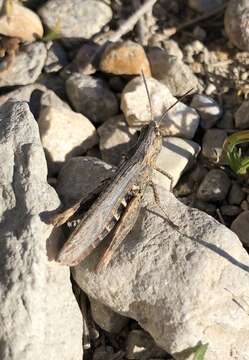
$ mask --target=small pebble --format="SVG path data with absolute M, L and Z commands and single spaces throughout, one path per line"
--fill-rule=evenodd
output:
M 52 173 L 57 172 L 62 165 L 64 161 L 70 157 L 82 154 L 97 143 L 98 139 L 95 127 L 91 123 L 86 117 L 79 113 L 76 113 L 71 110 L 61 107 L 56 108 L 49 106 L 42 108 L 38 121 L 41 139 L 44 148 L 46 152 L 49 169 Z
M 226 33 L 231 43 L 237 47 L 242 50 L 249 51 L 249 33 L 248 29 L 249 15 L 249 4 L 248 0 L 230 0 L 226 8 L 224 19 L 224 25 Z
M 202 141 L 202 155 L 210 160 L 216 162 L 220 157 L 222 153 L 222 149 L 223 145 L 224 142 L 227 137 L 227 132 L 221 129 L 210 129 L 206 131 Z
M 216 206 L 213 204 L 197 199 L 195 199 L 193 206 L 194 207 L 209 214 L 210 215 L 215 216 L 216 214 Z
M 96 68 L 93 60 L 97 51 L 99 47 L 100 46 L 92 42 L 87 42 L 82 45 L 78 51 L 75 57 L 70 65 L 68 70 L 72 70 L 72 72 L 76 72 L 85 75 L 90 75 L 95 73 L 96 72 Z
M 245 193 L 242 190 L 239 184 L 234 182 L 231 188 L 228 196 L 228 200 L 229 204 L 234 205 L 240 205 L 240 204 L 245 197 Z
M 25 85 L 34 83 L 37 79 L 41 73 L 46 59 L 47 53 L 46 48 L 43 42 L 35 42 L 21 47 L 16 56 L 13 63 L 7 71 L 3 73 L 0 73 L 0 87 L 8 86 L 21 85 Z
M 76 111 L 80 112 L 88 118 L 95 123 L 100 123 L 117 114 L 119 109 L 118 102 L 115 96 L 108 87 L 107 83 L 104 80 L 92 77 L 92 76 L 75 73 L 68 78 L 66 82 L 66 88 L 67 94 Z
M 136 130 L 128 127 L 128 126 L 123 115 L 118 115 L 111 118 L 104 122 L 98 129 L 98 133 L 100 137 L 100 143 L 99 145 L 101 153 L 102 159 L 108 163 L 115 165 L 118 165 L 131 148 L 136 144 L 137 140 L 137 136 L 135 136 Z
M 205 94 L 208 96 L 209 96 L 216 92 L 217 90 L 216 86 L 214 84 L 210 83 L 209 83 L 206 88 L 205 90 Z
M 228 216 L 230 217 L 237 216 L 241 211 L 240 207 L 233 205 L 224 205 L 220 207 L 221 214 L 224 216 Z
M 217 102 L 213 99 L 212 98 L 205 95 L 200 94 L 196 94 L 193 98 L 191 103 L 191 107 L 195 108 L 198 112 L 200 115 L 201 121 L 200 123 L 203 129 L 208 129 L 215 125 L 222 114 L 222 110 Z
M 171 93 L 175 96 L 182 96 L 191 89 L 195 90 L 199 88 L 199 84 L 198 80 L 189 67 L 183 61 L 176 57 L 168 55 L 168 53 L 160 48 L 154 47 L 148 48 L 147 54 L 150 63 L 152 76 L 168 87 Z
M 243 200 L 240 205 L 241 209 L 244 211 L 245 211 L 249 210 L 249 204 L 247 200 Z
M 54 29 L 58 23 L 59 18 L 60 32 L 60 36 L 63 38 L 80 38 L 89 39 L 103 28 L 103 26 L 111 20 L 112 16 L 112 8 L 102 1 L 90 0 L 71 0 L 70 2 L 67 0 L 49 0 L 42 6 L 40 8 L 38 12 L 42 19 L 44 24 L 50 29 Z
M 74 157 L 69 159 L 62 168 L 59 174 L 57 183 L 56 190 L 60 197 L 65 207 L 71 206 L 77 202 L 82 197 L 86 197 L 93 192 L 100 183 L 104 183 L 106 181 L 110 181 L 115 172 L 115 168 L 96 158 L 86 156 L 82 157 Z
M 223 129 L 233 129 L 234 127 L 234 121 L 232 112 L 229 110 L 227 110 L 222 117 L 218 122 L 216 125 L 218 128 Z
M 93 319 L 97 324 L 99 326 L 104 330 L 110 333 L 117 334 L 119 334 L 123 327 L 128 323 L 129 319 L 115 312 L 108 307 L 96 300 L 92 298 L 90 298 L 91 310 L 91 312 Z
M 166 52 L 169 56 L 173 56 L 180 60 L 183 60 L 183 53 L 179 46 L 177 42 L 173 40 L 165 40 L 167 41 L 163 41 L 163 46 Z
M 174 187 L 177 183 L 181 175 L 185 170 L 189 168 L 192 162 L 197 156 L 200 150 L 200 146 L 196 143 L 190 140 L 187 140 L 176 137 L 167 137 L 163 139 L 163 144 L 162 149 L 158 157 L 156 162 L 156 166 L 160 168 L 169 174 L 172 178 L 172 186 Z M 153 180 L 154 183 L 163 186 L 167 189 L 170 189 L 170 184 L 171 182 L 169 178 L 163 174 L 157 171 L 154 171 Z
M 204 41 L 206 39 L 207 35 L 206 31 L 202 28 L 198 26 L 197 25 L 194 29 L 193 34 L 195 38 L 201 41 Z
M 231 183 L 231 181 L 227 175 L 223 170 L 217 169 L 214 169 L 210 170 L 201 183 L 197 191 L 197 198 L 203 201 L 210 201 L 212 202 L 221 201 L 225 199 L 230 187 Z
M 188 0 L 188 6 L 197 11 L 202 12 L 208 12 L 212 10 L 213 10 L 224 3 L 224 0 Z
M 245 100 L 238 109 L 235 114 L 235 124 L 236 128 L 241 129 L 248 129 L 249 127 L 249 100 Z
M 126 358 L 129 360 L 133 360 L 148 359 L 157 357 L 161 358 L 167 356 L 167 353 L 156 345 L 153 339 L 149 334 L 142 330 L 132 330 L 129 334 L 127 339 L 126 346 Z
M 25 7 L 13 0 L 11 7 L 11 13 L 7 15 L 2 13 L 0 19 L 0 34 L 2 34 L 11 37 L 18 37 L 22 41 L 31 42 L 40 38 L 42 38 L 43 34 L 43 28 L 42 23 L 39 17 L 36 13 Z
M 53 72 L 57 72 L 67 65 L 68 64 L 67 57 L 66 53 L 64 49 L 58 42 L 54 41 L 53 42 L 49 42 L 47 45 L 47 56 L 44 68 L 45 72 L 49 73 Z
M 144 73 L 144 75 L 149 76 L 151 75 L 150 66 L 144 50 L 141 45 L 129 40 L 128 41 L 113 43 L 106 47 L 103 53 L 102 53 L 99 66 L 101 71 L 118 75 L 140 75 L 142 70 Z
M 249 247 L 249 230 L 248 232 L 249 226 L 249 211 L 243 211 L 242 213 L 238 215 L 238 216 L 233 222 L 231 226 L 231 230 L 235 232 L 238 236 L 241 241 L 245 246 Z

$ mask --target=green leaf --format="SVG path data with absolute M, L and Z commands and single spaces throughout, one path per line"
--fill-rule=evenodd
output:
M 204 357 L 206 353 L 208 347 L 208 343 L 204 344 L 200 343 L 200 346 L 199 344 L 195 353 L 194 359 L 192 360 L 204 360 Z

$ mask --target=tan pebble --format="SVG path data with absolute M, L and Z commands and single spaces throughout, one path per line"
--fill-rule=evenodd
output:
M 16 37 L 24 41 L 32 42 L 38 38 L 42 38 L 43 34 L 43 27 L 40 19 L 34 12 L 27 8 L 13 1 L 13 6 L 10 14 L 6 14 L 0 17 L 0 34 L 12 37 Z
M 142 69 L 145 75 L 150 76 L 151 74 L 149 62 L 147 58 L 144 50 L 142 46 L 131 41 L 126 41 L 124 42 L 119 42 L 112 44 L 106 48 L 101 57 L 100 64 L 100 70 L 104 72 L 120 75 L 124 74 L 129 75 L 137 75 L 141 74 Z

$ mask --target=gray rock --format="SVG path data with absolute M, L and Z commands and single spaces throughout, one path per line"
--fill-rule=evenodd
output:
M 98 143 L 98 138 L 96 130 L 92 123 L 83 115 L 73 111 L 64 107 L 43 106 L 38 119 L 38 123 L 42 144 L 45 150 L 50 174 L 57 173 L 65 161 L 71 157 L 78 155 L 82 155 L 90 148 Z
M 92 193 L 100 183 L 104 183 L 104 182 L 112 177 L 116 170 L 111 166 L 96 158 L 84 157 L 76 157 L 68 160 L 60 171 L 59 175 L 56 189 L 63 202 L 66 207 L 70 206 L 80 200 L 80 198 Z
M 108 163 L 115 165 L 118 165 L 123 158 L 128 152 L 137 142 L 137 136 L 135 136 L 136 130 L 128 127 L 123 115 L 118 115 L 104 122 L 98 129 L 98 133 L 100 137 L 100 147 L 102 159 Z
M 212 204 L 213 203 L 208 203 L 208 202 L 197 199 L 195 199 L 193 204 L 193 208 L 194 207 L 212 216 L 214 216 L 216 215 L 216 211 L 217 209 L 216 205 Z
M 234 124 L 233 115 L 231 111 L 229 110 L 227 110 L 222 117 L 218 122 L 216 126 L 221 129 L 232 129 L 234 128 Z
M 21 85 L 25 85 L 34 83 L 40 74 L 44 65 L 46 58 L 47 52 L 44 43 L 40 42 L 35 42 L 30 44 L 23 46 L 18 52 L 15 58 L 14 62 L 7 71 L 3 73 L 0 77 L 0 87 L 8 86 Z
M 238 238 L 228 229 L 204 213 L 197 210 L 188 208 L 176 200 L 173 195 L 163 189 L 159 189 L 159 196 L 172 221 L 179 226 L 178 230 L 169 225 L 154 203 L 152 192 L 148 188 L 139 217 L 134 227 L 123 243 L 115 253 L 109 265 L 103 272 L 96 274 L 93 270 L 99 255 L 106 246 L 106 240 L 78 266 L 72 269 L 74 278 L 81 288 L 94 298 L 125 316 L 135 319 L 154 339 L 158 346 L 173 355 L 175 359 L 183 359 L 181 355 L 184 350 L 196 345 L 200 341 L 209 344 L 206 356 L 208 360 L 236 360 L 234 354 L 249 354 L 249 319 L 246 311 L 241 310 L 233 299 L 241 299 L 248 294 L 249 268 L 249 259 Z
M 90 76 L 76 73 L 69 77 L 66 82 L 66 88 L 67 94 L 76 111 L 81 113 L 87 117 L 92 121 L 96 123 L 100 123 L 117 114 L 119 106 L 118 107 L 118 102 L 114 94 L 110 90 L 105 82 L 101 79 L 94 78 Z
M 163 46 L 165 50 L 169 56 L 173 56 L 181 60 L 183 59 L 183 53 L 181 49 L 179 47 L 178 43 L 175 41 L 170 39 L 170 40 L 163 41 Z
M 61 69 L 68 64 L 67 57 L 66 53 L 62 46 L 58 43 L 58 42 L 54 41 L 53 42 L 49 42 L 47 45 L 47 56 L 44 68 L 45 72 L 49 73 L 53 72 L 57 72 Z
M 248 129 L 249 127 L 249 101 L 247 100 L 248 101 L 244 101 L 236 112 L 235 115 L 235 126 L 240 129 Z
M 167 137 L 163 139 L 163 144 L 162 149 L 158 157 L 155 165 L 167 173 L 172 177 L 172 184 L 174 187 L 177 183 L 182 173 L 188 169 L 193 161 L 197 156 L 200 150 L 200 146 L 196 143 L 190 140 L 187 140 L 175 137 Z M 169 190 L 170 188 L 170 179 L 166 176 L 159 172 L 155 170 L 153 177 L 153 181 L 154 183 L 164 187 Z
M 199 88 L 199 84 L 198 80 L 191 70 L 183 61 L 176 57 L 168 55 L 167 52 L 159 48 L 150 48 L 147 54 L 150 63 L 152 76 L 168 87 L 171 93 L 175 96 L 181 96 L 191 89 L 195 90 Z
M 224 19 L 224 25 L 226 33 L 231 43 L 238 47 L 239 49 L 247 51 L 249 50 L 249 36 L 248 32 L 249 10 L 249 4 L 248 0 L 230 0 L 226 9 Z
M 157 120 L 161 119 L 162 115 L 171 105 L 175 104 L 175 105 L 167 114 L 164 119 L 160 124 L 160 130 L 164 136 L 176 136 L 191 139 L 194 135 L 199 123 L 199 116 L 195 110 L 181 102 L 176 103 L 176 98 L 174 97 L 166 86 L 153 78 L 147 77 L 146 81 L 150 96 L 152 105 L 153 118 Z M 124 89 L 121 96 L 121 108 L 126 118 L 128 125 L 132 127 L 140 128 L 151 121 L 151 116 L 148 98 L 142 77 L 136 77 L 127 84 Z
M 142 330 L 132 330 L 129 334 L 127 338 L 126 345 L 126 355 L 127 359 L 132 360 L 140 359 L 144 360 L 148 360 L 152 357 L 165 358 L 167 355 L 167 353 L 156 345 L 153 339 L 149 334 Z
M 188 6 L 200 12 L 207 12 L 211 11 L 220 6 L 224 3 L 224 0 L 188 0 Z
M 121 350 L 115 353 L 114 352 L 113 348 L 109 346 L 101 346 L 96 349 L 95 350 L 93 356 L 93 360 L 120 360 L 124 359 L 124 352 Z
M 198 189 L 197 194 L 198 199 L 205 201 L 213 201 L 215 202 L 224 200 L 229 190 L 231 183 L 230 179 L 224 171 L 219 169 L 213 169 L 211 170 L 210 170 L 201 183 Z
M 228 200 L 229 204 L 234 205 L 240 205 L 240 204 L 245 197 L 245 193 L 242 191 L 241 186 L 237 183 L 233 183 L 228 196 Z
M 36 119 L 38 119 L 40 113 L 41 107 L 46 106 L 61 107 L 65 108 L 70 109 L 70 106 L 65 102 L 60 99 L 53 91 L 48 89 L 43 85 L 42 85 L 36 83 L 31 85 L 23 86 L 4 95 L 0 96 L 0 105 L 4 104 L 7 100 L 12 98 L 20 101 L 24 101 L 28 102 L 31 111 Z
M 203 138 L 202 143 L 202 155 L 210 160 L 215 162 L 221 157 L 223 144 L 226 138 L 227 138 L 227 132 L 221 129 L 210 129 L 208 130 L 207 130 Z
M 217 102 L 210 97 L 207 96 L 202 94 L 195 94 L 193 98 L 190 106 L 197 110 L 200 115 L 201 121 L 200 123 L 203 129 L 208 129 L 215 125 L 222 114 L 222 110 Z
M 94 321 L 103 329 L 108 332 L 115 334 L 119 334 L 123 327 L 126 326 L 129 320 L 127 317 L 122 316 L 117 313 L 113 311 L 108 307 L 103 304 L 92 298 L 90 298 L 91 309 L 91 313 Z
M 247 200 L 243 200 L 240 205 L 240 208 L 244 211 L 245 211 L 249 210 L 249 202 Z
M 224 216 L 229 216 L 233 217 L 239 215 L 241 211 L 240 207 L 233 205 L 224 205 L 220 207 L 221 214 Z
M 55 28 L 59 18 L 60 22 L 60 31 L 61 37 L 70 38 L 81 38 L 90 39 L 92 36 L 100 31 L 104 25 L 110 21 L 112 17 L 112 9 L 102 1 L 90 0 L 71 0 L 69 3 L 68 0 L 49 0 L 46 4 L 41 7 L 38 12 L 46 26 L 51 29 Z
M 51 226 L 46 224 L 44 220 L 45 213 L 55 209 L 59 206 L 59 201 L 55 192 L 47 183 L 47 167 L 39 136 L 38 126 L 26 103 L 10 101 L 1 107 L 0 114 L 0 152 L 2 166 L 0 171 L 1 193 L 0 208 L 1 232 L 1 255 L 0 266 L 1 278 L 0 282 L 1 316 L 0 336 L 1 340 L 0 355 L 1 360 L 27 360 L 34 359 L 45 360 L 49 359 L 54 360 L 62 359 L 67 360 L 82 359 L 82 318 L 71 288 L 70 273 L 66 267 L 62 267 L 48 261 L 48 245 L 46 241 L 52 230 Z
M 231 230 L 235 232 L 238 236 L 241 241 L 245 246 L 249 247 L 249 234 L 248 230 L 249 226 L 249 211 L 247 210 L 248 211 L 243 211 L 233 222 L 231 226 Z

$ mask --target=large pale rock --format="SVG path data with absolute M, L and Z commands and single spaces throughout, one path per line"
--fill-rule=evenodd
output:
M 53 210 L 59 206 L 59 201 L 55 192 L 47 183 L 47 176 L 46 163 L 39 136 L 38 126 L 26 103 L 10 101 L 1 107 L 0 114 L 0 149 L 1 165 L 0 174 L 1 190 L 0 211 L 1 229 L 0 233 L 1 245 L 0 272 L 1 272 L 0 289 L 1 320 L 0 333 L 1 344 L 0 351 L 0 360 L 48 360 L 71 360 L 82 359 L 82 319 L 71 289 L 69 269 L 48 262 L 46 241 L 52 230 L 51 226 L 47 225 L 43 219 L 47 211 Z
M 199 116 L 195 110 L 181 102 L 175 103 L 177 99 L 172 95 L 167 86 L 152 78 L 147 77 L 146 80 L 151 100 L 153 116 L 155 120 L 159 120 L 164 112 L 172 105 L 176 105 L 168 112 L 163 120 L 160 124 L 160 128 L 164 136 L 175 136 L 184 137 L 191 139 L 194 135 L 199 123 Z M 127 122 L 129 126 L 139 128 L 150 122 L 151 116 L 148 98 L 142 77 L 136 77 L 127 84 L 122 93 L 121 102 L 121 108 L 125 116 Z
M 38 121 L 38 124 L 42 143 L 46 153 L 50 170 L 56 172 L 61 166 L 65 160 L 71 157 L 82 154 L 95 145 L 98 141 L 97 133 L 95 128 L 89 120 L 83 115 L 62 107 L 46 106 L 42 108 Z
M 17 53 L 13 63 L 7 71 L 2 74 L 0 72 L 0 87 L 8 86 L 21 85 L 25 85 L 34 83 L 40 74 L 44 65 L 46 58 L 47 51 L 44 43 L 40 42 L 35 42 L 28 45 L 23 46 Z
M 100 123 L 117 114 L 118 112 L 118 104 L 117 100 L 115 96 L 108 87 L 107 83 L 100 79 L 91 77 L 91 76 L 75 73 L 68 78 L 66 82 L 66 88 L 67 94 L 73 106 L 77 112 L 80 112 L 86 116 L 92 121 L 96 123 Z
M 158 345 L 178 359 L 187 359 L 183 355 L 183 351 L 196 345 L 200 341 L 209 344 L 206 356 L 208 360 L 236 360 L 239 353 L 239 359 L 247 359 L 249 351 L 249 320 L 247 312 L 239 306 L 248 296 L 249 266 L 249 257 L 235 234 L 206 214 L 197 210 L 186 207 L 167 191 L 160 188 L 159 195 L 163 206 L 170 218 L 179 228 L 172 228 L 155 204 L 150 189 L 146 194 L 139 217 L 133 229 L 113 256 L 106 270 L 96 274 L 94 270 L 98 257 L 103 251 L 107 244 L 106 240 L 88 257 L 73 270 L 73 277 L 83 290 L 116 312 L 134 319 L 147 331 L 151 334 Z
M 61 37 L 80 38 L 90 39 L 92 36 L 100 31 L 104 25 L 110 21 L 112 17 L 112 11 L 110 7 L 102 1 L 90 0 L 50 0 L 39 9 L 39 14 L 47 28 L 54 29 L 59 19 Z
M 13 0 L 11 8 L 11 12 L 9 14 L 5 14 L 0 17 L 0 34 L 2 34 L 11 37 L 17 37 L 23 41 L 31 42 L 38 39 L 38 38 L 42 38 L 43 34 L 43 27 L 40 19 L 36 13 L 14 1 Z

